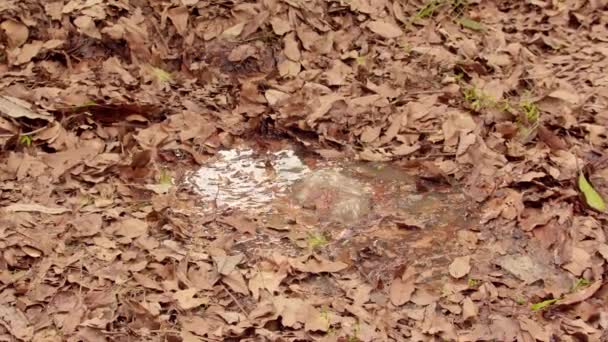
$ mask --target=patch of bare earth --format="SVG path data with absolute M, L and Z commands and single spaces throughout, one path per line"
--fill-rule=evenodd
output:
M 525 1 L 395 0 L 302 1 L 124 0 L 2 0 L 0 12 L 0 339 L 10 341 L 539 341 L 608 341 L 607 222 L 601 199 L 579 191 L 578 177 L 583 173 L 602 197 L 608 194 L 606 158 L 608 113 L 608 3 L 604 0 Z M 287 139 L 309 154 L 309 164 L 356 159 L 363 162 L 388 162 L 414 175 L 416 184 L 403 194 L 421 197 L 446 189 L 466 197 L 468 205 L 448 221 L 421 221 L 415 206 L 378 206 L 384 210 L 354 224 L 318 224 L 308 234 L 306 225 L 284 213 L 289 228 L 233 208 L 222 208 L 183 183 L 190 171 L 209 162 L 221 150 L 248 143 L 261 153 L 278 149 L 276 138 Z M 446 199 L 425 204 L 438 210 L 459 205 Z M 372 194 L 375 204 L 382 203 L 388 190 L 379 185 Z M 314 196 L 317 210 L 337 197 Z

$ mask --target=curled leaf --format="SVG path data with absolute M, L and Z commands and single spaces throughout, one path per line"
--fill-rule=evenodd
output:
M 593 209 L 598 210 L 596 211 L 604 212 L 606 208 L 606 204 L 601 196 L 593 187 L 581 171 L 578 178 L 578 186 L 580 190 L 584 195 L 586 204 Z

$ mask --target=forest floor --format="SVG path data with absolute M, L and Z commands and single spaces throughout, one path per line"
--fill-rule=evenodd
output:
M 465 0 L 162 0 L 4 0 L 0 2 L 0 318 L 0 340 L 13 341 L 608 341 L 608 230 L 603 198 L 608 191 L 608 0 L 469 1 Z M 193 174 L 200 169 L 220 175 L 223 152 L 225 168 L 241 165 L 225 156 L 239 149 L 279 182 L 277 151 L 294 151 L 305 166 L 364 202 L 364 215 L 331 212 L 340 197 L 315 193 L 315 184 L 292 189 L 315 203 L 272 202 L 274 217 L 243 205 L 223 206 L 223 192 L 209 198 L 207 186 L 193 186 Z M 331 163 L 352 171 L 348 176 L 324 171 Z M 243 197 L 250 201 L 260 194 L 255 183 Z

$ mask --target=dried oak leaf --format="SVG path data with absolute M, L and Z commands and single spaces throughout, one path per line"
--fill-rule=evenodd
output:
M 287 275 L 285 272 L 260 271 L 255 273 L 253 277 L 249 281 L 248 286 L 255 300 L 259 299 L 261 289 L 266 289 L 272 294 L 276 293 L 279 289 L 281 282 L 285 279 Z
M 145 235 L 147 235 L 148 227 L 148 223 L 142 220 L 135 218 L 128 218 L 119 221 L 112 225 L 109 229 L 109 231 L 112 231 L 115 235 L 132 239 Z
M 471 269 L 470 260 L 471 262 L 471 256 L 465 256 L 463 257 L 456 257 L 453 261 L 449 266 L 449 272 L 451 276 L 457 279 L 461 278 L 467 275 Z
M 409 267 L 409 268 L 405 270 L 402 276 L 394 279 L 389 289 L 389 297 L 394 306 L 398 306 L 402 305 L 406 303 L 410 300 L 412 295 L 415 290 L 415 277 L 416 271 L 413 267 Z
M 4 326 L 9 333 L 16 338 L 21 340 L 28 341 L 32 339 L 34 331 L 34 327 L 30 325 L 28 320 L 24 313 L 20 310 L 8 304 L 2 304 L 0 307 L 0 325 Z
M 335 272 L 339 272 L 349 267 L 348 265 L 342 262 L 338 261 L 330 261 L 317 256 L 313 256 L 312 258 L 306 257 L 295 259 L 289 259 L 289 264 L 295 269 L 301 272 L 312 273 Z
M 13 20 L 5 20 L 0 24 L 0 28 L 5 31 L 9 48 L 14 48 L 22 46 L 27 41 L 29 34 L 29 30 L 26 25 L 20 22 Z
M 558 305 L 569 305 L 578 303 L 584 301 L 594 295 L 600 288 L 603 284 L 603 280 L 600 279 L 595 282 L 589 286 L 582 290 L 572 293 L 566 295 L 561 299 L 554 304 Z
M 177 291 L 178 292 L 173 293 L 173 298 L 177 303 L 181 310 L 189 310 L 208 303 L 208 298 L 201 298 L 195 297 L 198 292 L 197 288 L 189 288 L 189 289 Z
M 402 35 L 403 32 L 397 25 L 383 21 L 378 20 L 376 21 L 372 21 L 367 24 L 367 28 L 371 31 L 377 34 L 386 39 L 396 38 Z
M 17 203 L 15 204 L 11 204 L 3 209 L 9 212 L 38 212 L 53 215 L 57 215 L 65 213 L 71 211 L 67 208 L 55 207 L 48 207 L 38 204 L 31 204 Z

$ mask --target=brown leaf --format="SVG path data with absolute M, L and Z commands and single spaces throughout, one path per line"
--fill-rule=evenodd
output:
M 378 126 L 367 126 L 365 128 L 361 134 L 361 141 L 364 143 L 368 143 L 372 142 L 377 139 L 380 135 L 382 127 Z
M 270 271 L 257 271 L 254 275 L 249 281 L 248 285 L 251 292 L 253 296 L 256 300 L 259 299 L 261 289 L 267 289 L 271 294 L 275 294 L 279 289 L 280 283 L 287 277 L 286 273 L 282 272 L 281 273 Z
M 397 25 L 383 21 L 377 20 L 379 21 L 372 21 L 367 24 L 367 28 L 373 32 L 387 39 L 400 37 L 404 33 Z
M 44 45 L 42 41 L 35 40 L 30 43 L 24 44 L 21 48 L 17 48 L 14 50 L 14 57 L 15 58 L 11 57 L 12 64 L 17 65 L 21 65 L 29 62 L 40 53 Z M 10 56 L 13 55 L 11 52 Z
M 463 257 L 456 257 L 453 261 L 449 266 L 449 272 L 451 276 L 458 279 L 463 277 L 468 274 L 471 269 L 470 260 L 471 262 L 471 256 L 465 256 Z
M 277 16 L 273 16 L 270 21 L 270 23 L 275 34 L 281 36 L 288 32 L 292 31 L 292 27 L 288 21 L 284 20 Z
M 178 292 L 173 293 L 173 298 L 177 303 L 181 310 L 189 310 L 208 303 L 208 298 L 201 298 L 195 297 L 199 291 L 194 288 L 189 288 L 189 289 L 177 291 Z
M 568 148 L 565 142 L 554 133 L 543 125 L 538 126 L 538 134 L 539 138 L 553 150 L 567 150 Z
M 228 275 L 224 275 L 221 279 L 222 282 L 230 287 L 234 291 L 241 294 L 245 295 L 249 295 L 249 290 L 245 279 L 241 273 L 237 271 L 234 271 Z
M 176 7 L 168 9 L 167 14 L 177 31 L 182 37 L 187 34 L 188 24 L 189 15 L 188 8 L 184 6 Z
M 243 61 L 248 58 L 256 55 L 257 51 L 257 50 L 253 45 L 249 44 L 242 44 L 244 45 L 240 45 L 232 50 L 228 56 L 228 60 L 231 62 L 239 62 Z
M 101 34 L 97 28 L 94 21 L 92 17 L 85 15 L 77 17 L 74 21 L 75 26 L 78 27 L 79 31 L 92 38 L 101 39 Z
M 389 295 L 391 302 L 396 306 L 400 306 L 406 303 L 410 300 L 412 295 L 415 290 L 415 286 L 414 282 L 415 280 L 412 276 L 411 278 L 404 280 L 401 278 L 395 278 L 391 284 L 389 291 Z
M 65 213 L 71 211 L 67 208 L 55 207 L 48 207 L 38 204 L 28 204 L 18 203 L 16 204 L 12 204 L 5 207 L 4 209 L 9 212 L 38 212 L 53 215 L 57 215 Z
M 135 218 L 127 218 L 119 221 L 114 224 L 108 229 L 116 235 L 132 239 L 142 236 L 147 234 L 148 229 L 148 225 L 145 221 Z
M 213 256 L 214 261 L 218 272 L 223 275 L 228 275 L 234 271 L 237 265 L 238 265 L 243 261 L 244 257 L 241 253 L 237 255 L 227 256 Z
M 16 118 L 40 119 L 51 122 L 54 121 L 54 117 L 46 112 L 35 112 L 31 110 L 31 104 L 17 98 L 12 97 L 8 96 L 4 96 L 0 95 L 0 113 L 1 113 L 9 117 Z
M 463 302 L 462 306 L 462 310 L 463 320 L 466 320 L 470 318 L 477 316 L 479 310 L 475 303 L 472 301 L 470 297 L 466 297 Z
M 238 232 L 251 234 L 255 234 L 256 230 L 256 224 L 245 217 L 241 215 L 236 214 L 228 217 L 222 218 L 217 221 L 228 225 L 236 229 Z
M 551 341 L 551 337 L 550 334 L 543 326 L 527 317 L 521 316 L 518 317 L 520 324 L 520 328 L 525 331 L 529 332 L 532 337 L 538 341 L 547 342 Z
M 572 89 L 566 89 L 562 88 L 554 91 L 549 94 L 548 96 L 562 100 L 574 105 L 578 104 L 580 101 L 580 97 L 577 93 L 577 92 Z
M 558 305 L 570 305 L 578 303 L 584 301 L 589 298 L 593 296 L 600 288 L 603 284 L 603 280 L 599 279 L 593 283 L 589 286 L 581 290 L 577 291 L 573 293 L 567 294 L 561 299 L 554 304 Z
M 34 331 L 34 327 L 30 325 L 28 320 L 24 313 L 20 310 L 12 306 L 4 303 L 0 305 L 0 324 L 5 328 L 6 328 L 11 335 L 20 340 L 29 341 L 32 339 Z
M 5 31 L 8 43 L 8 47 L 12 49 L 18 47 L 22 46 L 27 41 L 29 34 L 29 30 L 26 25 L 14 20 L 5 20 L 0 24 L 0 28 Z
M 295 62 L 299 62 L 301 57 L 301 55 L 296 38 L 295 33 L 291 33 L 287 35 L 286 35 L 284 39 L 283 38 L 284 44 L 284 52 L 286 57 Z
M 348 265 L 342 262 L 338 261 L 330 261 L 316 256 L 310 259 L 306 257 L 298 259 L 290 259 L 290 264 L 297 270 L 301 272 L 313 273 L 334 272 L 338 272 L 348 268 Z
M 99 214 L 94 213 L 81 216 L 71 222 L 72 227 L 74 227 L 76 231 L 74 234 L 75 237 L 85 237 L 92 236 L 100 232 L 103 221 L 102 220 L 102 216 Z

